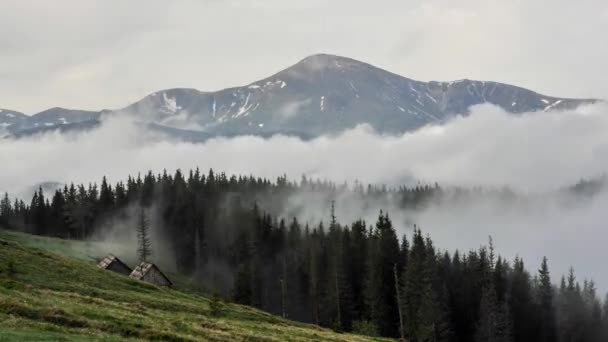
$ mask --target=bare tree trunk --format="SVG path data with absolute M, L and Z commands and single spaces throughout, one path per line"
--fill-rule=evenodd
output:
M 401 298 L 399 286 L 398 276 L 397 269 L 397 264 L 394 264 L 393 270 L 396 294 L 398 309 L 400 325 L 400 334 L 401 340 L 405 341 L 404 332 L 403 314 L 402 313 Z
M 282 312 L 282 317 L 287 318 L 287 311 L 286 309 L 287 305 L 286 301 L 287 299 L 286 295 L 287 289 L 286 272 L 287 273 L 286 259 L 284 255 L 283 260 L 283 272 L 282 277 L 280 280 L 281 290 Z
M 310 271 L 310 280 L 312 300 L 312 306 L 314 323 L 318 326 L 320 321 L 319 316 L 318 299 L 317 278 L 316 261 L 314 257 L 314 250 L 311 254 L 309 269 Z
M 341 320 L 341 315 L 340 296 L 340 292 L 339 288 L 338 275 L 337 268 L 336 268 L 334 273 L 335 283 L 336 298 L 337 314 L 337 320 L 338 326 L 341 330 L 342 321 Z
M 313 284 L 313 312 L 314 320 L 316 325 L 319 325 L 319 316 L 318 303 L 317 292 L 317 288 L 316 284 Z
M 200 254 L 199 228 L 197 225 L 195 228 L 194 246 L 195 252 L 195 273 L 196 275 L 199 271 L 200 263 L 201 252 Z
M 285 300 L 286 302 L 285 287 L 285 280 L 282 278 L 280 278 L 279 281 L 281 288 L 281 303 L 282 313 L 282 317 L 285 318 L 287 317 L 286 312 L 286 305 Z

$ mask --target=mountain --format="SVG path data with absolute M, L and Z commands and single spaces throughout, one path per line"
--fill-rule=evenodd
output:
M 30 116 L 23 115 L 16 121 L 8 127 L 11 132 L 16 133 L 33 130 L 43 130 L 49 128 L 57 128 L 64 125 L 68 125 L 91 121 L 99 118 L 101 112 L 67 109 L 65 108 L 55 107 Z
M 16 111 L 5 109 L 0 109 L 0 130 L 7 128 L 19 123 L 28 118 L 25 114 Z
M 464 80 L 449 82 L 423 82 L 409 79 L 365 63 L 348 58 L 324 54 L 309 56 L 296 64 L 265 79 L 240 87 L 229 88 L 215 92 L 204 92 L 194 89 L 181 88 L 158 91 L 122 109 L 108 112 L 109 115 L 132 115 L 138 120 L 174 129 L 200 133 L 201 137 L 224 135 L 230 136 L 244 134 L 269 135 L 279 133 L 313 137 L 324 134 L 335 134 L 364 123 L 369 125 L 379 132 L 391 134 L 414 130 L 430 123 L 441 123 L 458 114 L 466 114 L 471 106 L 484 103 L 494 104 L 513 114 L 533 111 L 562 110 L 597 101 L 592 99 L 571 99 L 546 96 L 523 88 L 495 82 Z M 38 125 L 64 124 L 60 120 L 64 112 L 56 111 L 54 115 L 44 115 L 45 121 L 37 121 Z M 97 118 L 100 113 L 88 112 L 76 116 L 80 118 Z

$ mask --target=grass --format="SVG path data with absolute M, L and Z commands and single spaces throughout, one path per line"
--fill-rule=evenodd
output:
M 14 231 L 0 229 L 0 239 L 17 242 L 21 245 L 38 249 L 95 264 L 103 258 L 108 251 L 121 256 L 124 251 L 125 246 L 119 246 L 105 242 L 72 240 L 32 235 Z M 191 278 L 180 274 L 168 273 L 176 288 L 185 292 L 201 294 L 211 294 L 202 287 L 194 282 Z M 134 268 L 136 261 L 125 258 L 121 258 L 125 262 Z
M 101 256 L 97 252 L 104 249 L 104 244 L 100 242 L 89 242 L 73 240 L 67 240 L 33 235 L 12 231 L 0 229 L 0 239 L 17 242 L 24 246 L 37 248 L 69 257 L 85 261 L 94 262 Z
M 221 302 L 218 316 L 216 305 L 212 308 L 210 299 L 197 294 L 162 288 L 97 268 L 88 253 L 86 243 L 37 237 L 0 230 L 0 341 L 121 341 L 126 340 L 193 341 L 365 341 L 374 339 L 362 336 L 338 333 L 312 325 L 289 321 L 249 307 Z

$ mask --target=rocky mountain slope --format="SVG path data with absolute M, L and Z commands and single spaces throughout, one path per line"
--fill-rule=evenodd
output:
M 596 101 L 592 99 L 570 99 L 547 96 L 522 88 L 501 83 L 467 80 L 448 82 L 423 82 L 412 80 L 353 59 L 330 55 L 320 54 L 308 57 L 296 64 L 265 79 L 240 87 L 230 88 L 214 92 L 204 92 L 194 89 L 171 89 L 156 92 L 122 109 L 104 112 L 110 115 L 132 115 L 135 119 L 144 123 L 153 123 L 155 127 L 168 127 L 173 134 L 182 130 L 201 133 L 201 137 L 245 134 L 270 135 L 278 133 L 312 137 L 324 134 L 335 134 L 362 124 L 368 124 L 381 133 L 399 133 L 413 130 L 430 123 L 440 123 L 458 114 L 466 114 L 471 106 L 484 103 L 494 104 L 511 113 L 567 109 Z M 6 126 L 12 132 L 53 127 L 98 119 L 103 112 L 73 111 L 55 108 Z

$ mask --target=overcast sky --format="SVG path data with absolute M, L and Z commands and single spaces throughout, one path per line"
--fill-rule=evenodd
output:
M 32 113 L 54 106 L 88 109 L 119 108 L 161 88 L 192 87 L 202 90 L 217 90 L 225 87 L 246 84 L 269 75 L 311 54 L 322 52 L 343 55 L 368 62 L 408 77 L 421 80 L 450 80 L 464 78 L 499 81 L 527 87 L 549 95 L 577 97 L 604 97 L 608 92 L 605 72 L 608 61 L 608 43 L 603 35 L 608 31 L 608 2 L 604 0 L 405 0 L 391 1 L 313 0 L 300 1 L 268 0 L 126 1 L 122 0 L 69 0 L 55 1 L 1 0 L 0 5 L 0 107 Z

